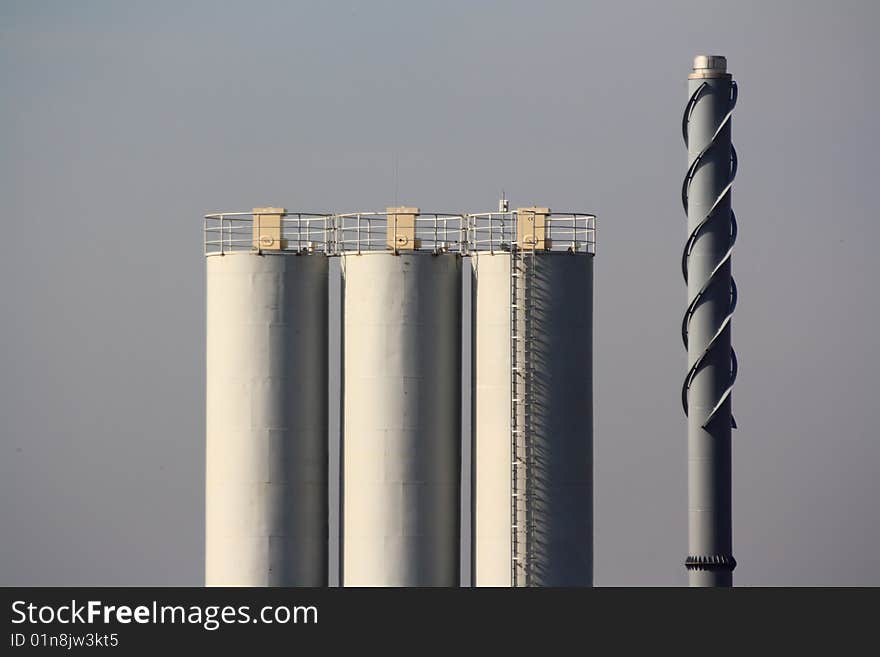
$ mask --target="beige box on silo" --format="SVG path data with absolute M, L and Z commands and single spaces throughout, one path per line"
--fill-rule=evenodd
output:
M 547 250 L 551 248 L 551 242 L 547 235 L 547 218 L 550 213 L 550 209 L 545 207 L 527 207 L 517 209 L 517 243 L 521 249 Z
M 420 240 L 416 239 L 416 219 L 420 213 L 420 209 L 416 207 L 390 207 L 386 209 L 387 223 L 387 246 L 394 250 L 412 250 L 420 248 Z
M 253 225 L 253 248 L 259 250 L 283 250 L 287 248 L 287 240 L 283 238 L 283 218 L 286 214 L 286 208 L 266 207 L 260 207 L 252 209 Z

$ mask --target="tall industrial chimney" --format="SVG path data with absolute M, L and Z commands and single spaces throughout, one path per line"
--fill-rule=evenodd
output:
M 689 164 L 682 188 L 682 199 L 688 222 L 688 235 L 682 257 L 682 268 L 688 291 L 688 305 L 683 318 L 682 335 L 687 352 L 688 368 L 682 390 L 682 401 L 688 420 L 688 479 L 689 519 L 688 556 L 685 563 L 691 587 L 720 587 L 732 585 L 732 572 L 736 565 L 732 552 L 731 431 L 735 426 L 731 408 L 731 393 L 736 374 L 736 358 L 731 346 L 731 320 L 736 302 L 736 287 L 731 274 L 731 254 L 736 235 L 736 221 L 731 206 L 731 191 L 737 165 L 736 153 L 731 143 L 731 115 L 737 99 L 737 85 L 727 71 L 725 56 L 696 56 L 688 84 L 689 96 L 682 122 L 683 137 L 687 146 Z

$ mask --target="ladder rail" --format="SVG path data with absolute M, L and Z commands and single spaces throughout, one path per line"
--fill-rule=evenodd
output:
M 519 304 L 518 283 L 518 248 L 511 242 L 510 255 L 510 361 L 511 365 L 510 394 L 511 405 L 510 412 L 511 468 L 511 498 L 510 502 L 511 548 L 511 586 L 516 587 L 518 583 L 519 547 L 519 514 L 518 505 L 520 492 L 519 487 L 519 451 L 518 447 L 520 430 L 519 423 L 519 405 L 521 392 L 518 385 L 518 375 L 520 368 L 519 358 L 518 311 Z
M 534 374 L 532 346 L 534 329 L 533 318 L 537 243 L 533 234 L 530 248 L 524 248 L 511 239 L 510 254 L 510 346 L 511 372 L 510 386 L 511 402 L 510 419 L 511 437 L 511 586 L 531 586 L 535 551 L 533 489 L 532 473 L 533 449 L 532 405 Z
M 535 560 L 534 513 L 533 440 L 534 434 L 532 405 L 534 376 L 532 347 L 533 341 L 533 333 L 534 283 L 536 256 L 534 247 L 523 251 L 524 282 L 522 316 L 523 328 L 523 338 L 521 342 L 523 361 L 523 377 L 522 382 L 524 391 L 522 407 L 523 429 L 523 446 L 525 454 L 525 472 L 523 486 L 526 490 L 524 514 L 525 518 L 525 562 L 523 572 L 526 586 L 530 586 L 532 582 L 533 567 Z

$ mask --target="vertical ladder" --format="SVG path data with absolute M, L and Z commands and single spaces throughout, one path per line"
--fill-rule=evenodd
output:
M 523 274 L 519 256 L 520 252 L 515 242 L 511 239 L 510 254 L 510 349 L 511 376 L 510 391 L 511 409 L 510 413 L 511 469 L 510 479 L 511 483 L 510 519 L 511 531 L 510 541 L 511 545 L 511 571 L 510 580 L 512 588 L 518 585 L 520 558 L 519 531 L 520 471 L 520 451 L 519 447 L 520 427 L 520 399 L 521 387 L 519 345 L 519 315 L 518 310 L 519 292 L 518 288 Z
M 511 437 L 511 586 L 530 585 L 533 547 L 532 527 L 533 521 L 532 517 L 530 464 L 532 460 L 531 439 L 533 363 L 532 352 L 535 248 L 521 248 L 512 240 L 510 254 L 510 312 L 511 410 L 510 421 Z

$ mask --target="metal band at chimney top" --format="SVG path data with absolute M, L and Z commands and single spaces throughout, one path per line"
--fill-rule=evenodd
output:
M 697 56 L 694 61 L 694 70 L 689 76 L 689 98 L 682 121 L 682 130 L 689 157 L 689 165 L 682 187 L 682 201 L 688 220 L 689 234 L 682 255 L 682 270 L 688 289 L 688 305 L 682 321 L 682 338 L 688 354 L 688 369 L 682 388 L 682 402 L 688 421 L 689 555 L 685 563 L 691 586 L 730 586 L 736 562 L 732 555 L 731 429 L 736 427 L 731 410 L 731 394 L 737 371 L 736 357 L 731 345 L 731 322 L 738 294 L 731 273 L 731 258 L 737 230 L 735 216 L 731 207 L 731 193 L 737 167 L 736 152 L 731 143 L 731 117 L 737 98 L 737 86 L 726 69 L 726 58 L 717 56 Z

